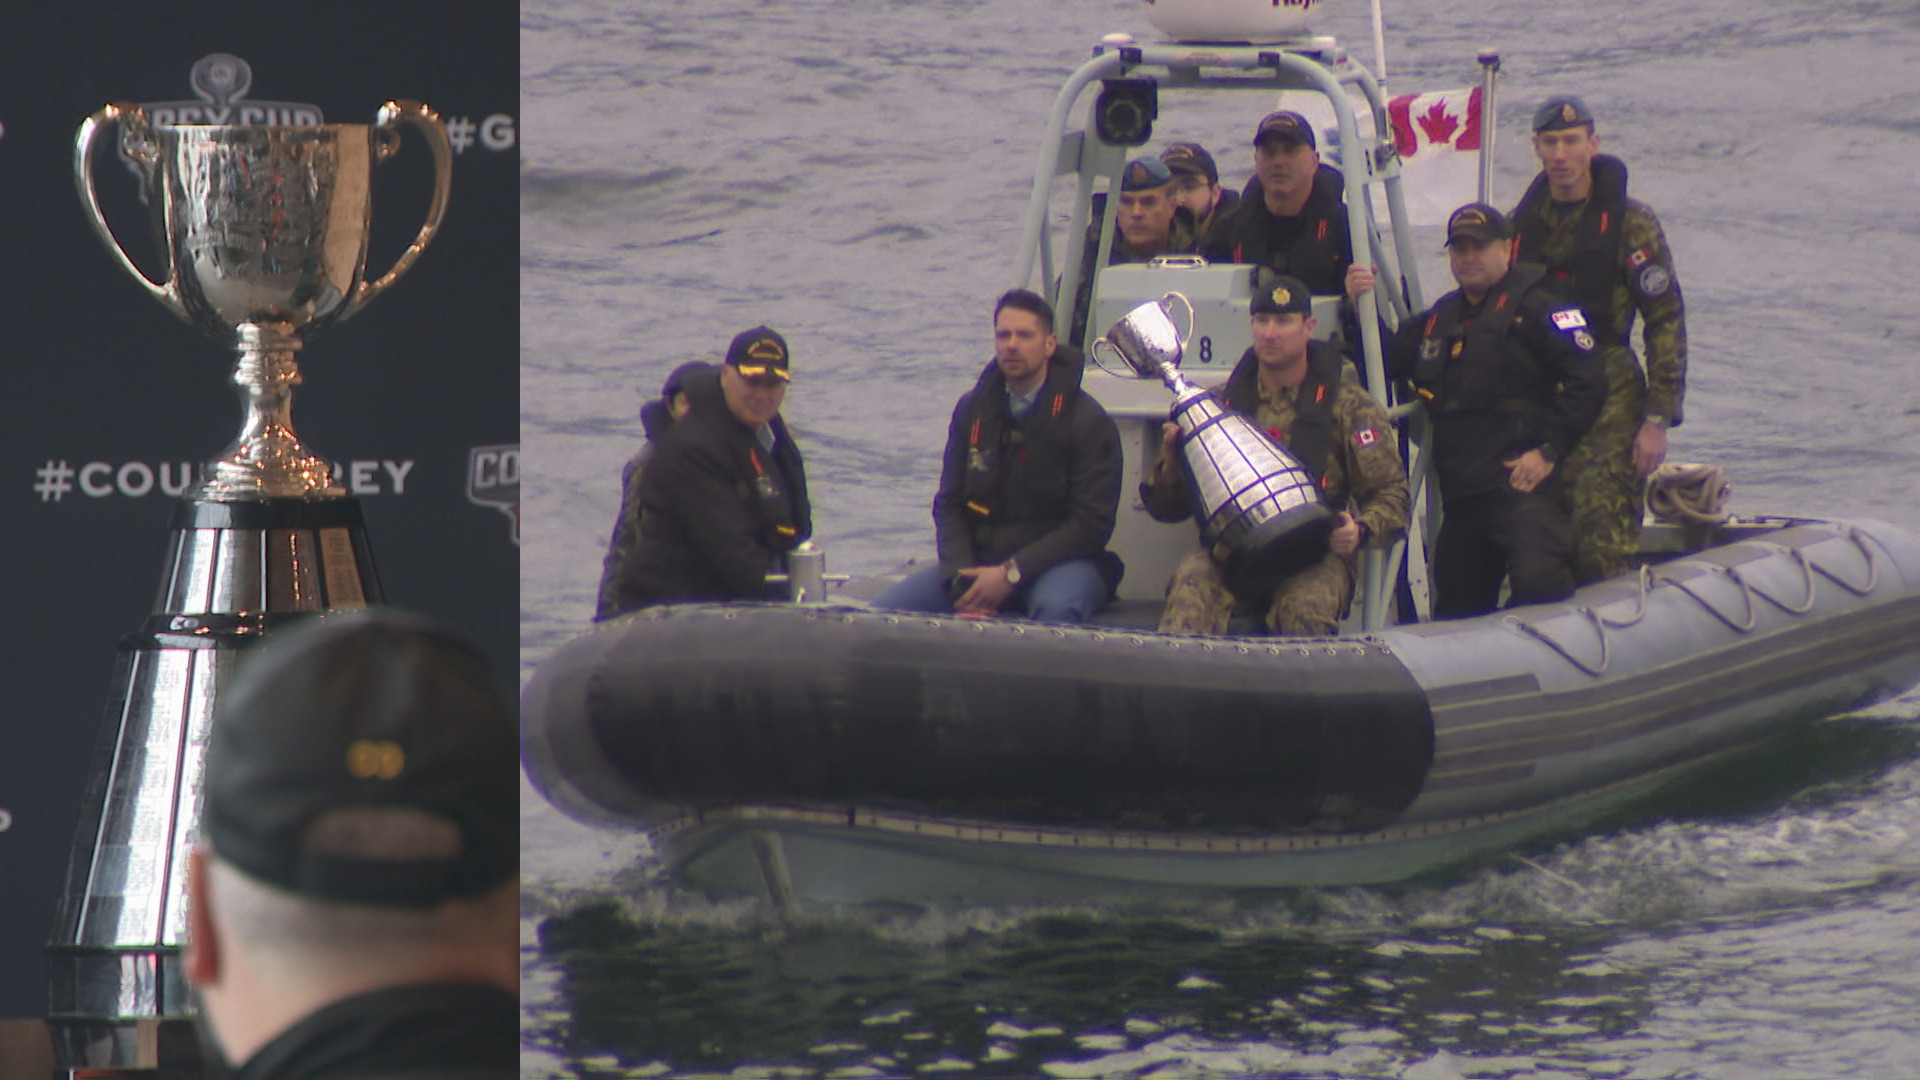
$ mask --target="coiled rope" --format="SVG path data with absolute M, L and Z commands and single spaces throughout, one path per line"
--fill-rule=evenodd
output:
M 1646 509 L 1662 520 L 1677 524 L 1722 525 L 1730 515 L 1724 508 L 1731 493 L 1731 485 L 1722 466 L 1703 464 L 1665 463 L 1656 468 L 1648 478 L 1645 499 Z

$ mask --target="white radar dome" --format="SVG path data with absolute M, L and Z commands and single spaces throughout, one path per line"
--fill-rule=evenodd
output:
M 1328 5 L 1329 0 L 1147 0 L 1147 15 L 1153 26 L 1176 42 L 1274 42 L 1308 35 L 1310 22 Z

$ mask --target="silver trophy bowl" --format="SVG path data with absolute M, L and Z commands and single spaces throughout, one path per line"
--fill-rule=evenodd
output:
M 90 222 L 113 257 L 154 297 L 189 323 L 237 350 L 235 379 L 246 408 L 242 431 L 225 453 L 205 465 L 196 498 L 224 501 L 285 497 L 324 498 L 345 495 L 333 481 L 330 463 L 306 450 L 294 433 L 289 413 L 291 388 L 301 382 L 296 356 L 306 336 L 361 309 L 408 271 L 441 226 L 449 196 L 452 150 L 440 118 L 419 102 L 393 101 L 381 106 L 372 125 L 153 125 L 137 105 L 107 105 L 82 124 L 75 145 L 75 178 Z M 370 281 L 365 272 L 372 211 L 371 183 L 374 166 L 398 151 L 402 124 L 423 132 L 436 162 L 436 183 L 424 225 L 389 271 Z M 168 271 L 164 281 L 151 280 L 128 257 L 101 213 L 89 154 L 100 132 L 117 123 L 125 152 L 146 174 L 150 205 Z
M 1188 379 L 1178 368 L 1193 323 L 1192 304 L 1176 291 L 1130 310 L 1089 348 L 1097 362 L 1103 348 L 1117 355 L 1138 378 L 1159 378 L 1175 395 L 1169 417 L 1180 426 L 1179 446 L 1205 544 L 1225 548 L 1227 585 L 1238 595 L 1250 599 L 1263 598 L 1282 578 L 1323 556 L 1333 517 L 1310 473 L 1296 458 L 1243 415 L 1226 409 L 1214 396 Z M 1176 300 L 1186 309 L 1189 334 L 1182 335 L 1170 314 L 1168 302 Z

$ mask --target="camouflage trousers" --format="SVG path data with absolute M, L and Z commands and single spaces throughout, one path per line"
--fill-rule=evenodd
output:
M 1600 415 L 1589 432 L 1560 464 L 1572 530 L 1574 582 L 1583 585 L 1630 569 L 1639 546 L 1644 499 L 1644 480 L 1634 475 L 1633 442 L 1645 419 L 1645 378 L 1632 351 L 1615 346 L 1605 351 L 1609 390 Z
M 1348 561 L 1329 551 L 1317 562 L 1288 577 L 1276 588 L 1265 610 L 1264 623 L 1272 632 L 1290 636 L 1335 636 L 1341 620 L 1346 616 L 1354 589 L 1354 573 Z M 1194 550 L 1179 563 L 1168 585 L 1167 602 L 1158 629 L 1163 632 L 1216 636 L 1225 634 L 1237 601 L 1226 586 L 1220 563 L 1206 550 Z

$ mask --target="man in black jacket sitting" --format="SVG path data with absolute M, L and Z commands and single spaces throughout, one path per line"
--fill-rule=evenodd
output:
M 811 536 L 810 507 L 801 455 L 779 413 L 790 378 L 788 347 L 782 335 L 762 325 L 736 335 L 719 370 L 694 371 L 681 384 L 693 406 L 660 440 L 639 484 L 639 541 L 625 568 L 620 594 L 637 608 L 668 602 L 779 598 L 785 589 L 769 590 L 765 575 L 780 568 L 784 555 Z
M 663 384 L 660 397 L 645 403 L 638 412 L 646 439 L 623 469 L 621 506 L 603 563 L 603 570 L 596 608 L 595 620 L 603 620 L 636 607 L 636 601 L 621 594 L 627 580 L 627 563 L 632 559 L 639 540 L 640 505 L 639 500 L 640 482 L 657 443 L 675 423 L 691 409 L 691 401 L 683 387 L 688 375 L 713 367 L 708 361 L 692 360 L 676 366 Z
M 977 618 L 1015 610 L 1042 622 L 1081 623 L 1107 605 L 1123 571 L 1119 559 L 1104 548 L 1114 528 L 1121 481 L 1121 450 L 1116 424 L 1081 386 L 1081 355 L 1054 337 L 1052 308 L 1036 293 L 1016 289 L 1001 296 L 994 311 L 995 359 L 954 409 L 934 508 L 939 562 L 904 579 L 874 601 L 875 607 L 922 611 L 950 611 Z

